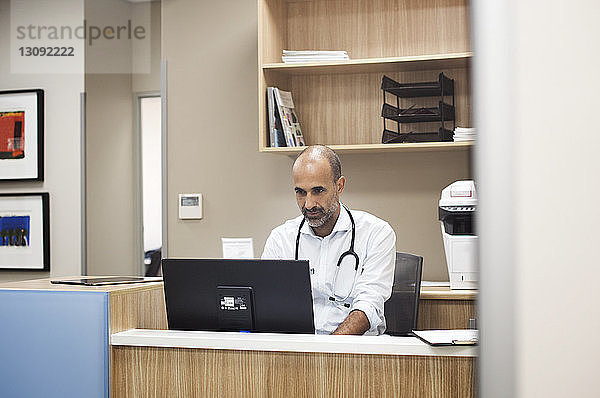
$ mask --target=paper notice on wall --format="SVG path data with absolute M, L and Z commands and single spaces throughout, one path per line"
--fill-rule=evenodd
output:
M 222 238 L 223 259 L 250 259 L 254 258 L 253 243 L 252 238 Z

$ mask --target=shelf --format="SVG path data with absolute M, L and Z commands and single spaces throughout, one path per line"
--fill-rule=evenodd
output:
M 405 152 L 450 151 L 465 151 L 474 146 L 474 142 L 429 142 L 425 143 L 412 143 L 390 144 L 366 144 L 344 145 L 327 145 L 339 154 L 357 153 L 355 154 L 366 153 Z M 305 147 L 280 147 L 278 148 L 267 147 L 259 149 L 261 152 L 288 155 L 294 156 L 302 151 Z
M 294 75 L 310 74 L 349 73 L 394 72 L 440 69 L 446 69 L 465 68 L 469 66 L 472 56 L 472 52 L 464 52 L 462 53 L 439 54 L 416 56 L 381 58 L 353 59 L 346 61 L 289 64 L 279 63 L 263 64 L 262 69 L 264 72 L 269 71 L 276 71 Z

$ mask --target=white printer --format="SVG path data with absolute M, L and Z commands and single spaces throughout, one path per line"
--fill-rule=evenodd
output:
M 443 189 L 439 203 L 439 215 L 451 289 L 476 289 L 478 277 L 477 249 L 478 245 L 478 239 L 474 229 L 474 219 L 477 203 L 477 198 L 474 181 L 470 180 L 464 180 L 455 182 Z

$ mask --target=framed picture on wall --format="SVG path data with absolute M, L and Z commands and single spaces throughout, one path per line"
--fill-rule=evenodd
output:
M 44 177 L 43 167 L 44 161 L 44 94 L 42 89 L 31 89 L 27 90 L 20 90 L 0 91 L 0 181 L 43 181 Z
M 0 269 L 7 270 L 30 270 L 49 271 L 50 267 L 49 213 L 49 193 L 1 193 L 0 198 Z

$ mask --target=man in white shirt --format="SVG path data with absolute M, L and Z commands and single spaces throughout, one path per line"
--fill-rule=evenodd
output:
M 341 175 L 341 166 L 338 156 L 330 148 L 318 145 L 306 148 L 295 161 L 292 170 L 296 199 L 302 215 L 288 221 L 273 230 L 268 238 L 262 255 L 263 259 L 308 259 L 310 268 L 316 332 L 336 334 L 381 334 L 385 331 L 384 302 L 390 297 L 394 274 L 395 254 L 395 234 L 389 224 L 366 212 L 348 209 L 341 203 L 339 198 L 344 189 L 345 177 Z

